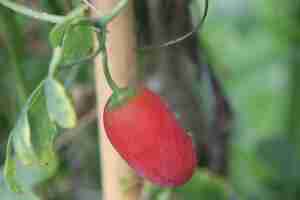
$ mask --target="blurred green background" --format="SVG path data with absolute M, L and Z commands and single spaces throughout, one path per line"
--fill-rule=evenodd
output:
M 300 95 L 298 91 L 300 84 L 300 15 L 300 2 L 289 0 L 285 1 L 271 0 L 212 0 L 210 4 L 209 15 L 200 36 L 204 47 L 233 107 L 235 118 L 230 144 L 230 154 L 228 158 L 230 165 L 229 175 L 225 177 L 218 177 L 212 174 L 206 169 L 200 169 L 189 184 L 175 190 L 173 195 L 170 191 L 152 187 L 144 189 L 150 199 L 166 199 L 239 200 L 275 200 L 280 199 L 293 200 L 300 199 L 300 147 L 299 143 L 300 119 Z M 95 107 L 93 79 L 93 68 L 89 65 L 85 65 L 80 68 L 60 71 L 61 78 L 69 75 L 65 83 L 71 92 L 79 117 L 83 117 L 84 121 L 76 131 L 67 134 L 59 151 L 60 159 L 59 170 L 53 176 L 45 178 L 42 171 L 39 176 L 31 174 L 29 169 L 19 166 L 18 172 L 29 188 L 26 197 L 9 192 L 0 175 L 0 198 L 5 200 L 58 199 L 99 199 L 101 194 L 96 120 L 94 111 Z M 17 102 L 29 94 L 47 73 L 50 54 L 49 42 L 47 41 L 50 25 L 26 19 L 0 7 L 0 144 L 0 165 L 4 164 L 5 148 L 9 131 L 13 126 L 20 108 Z M 63 14 L 69 5 L 62 2 L 58 5 L 42 1 L 38 2 L 32 1 L 31 7 L 39 6 Z M 200 12 L 198 7 L 190 10 L 195 13 Z M 36 182 L 35 193 L 31 192 Z

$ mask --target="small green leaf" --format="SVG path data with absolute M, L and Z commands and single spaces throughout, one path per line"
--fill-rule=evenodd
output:
M 14 149 L 18 158 L 23 164 L 28 165 L 32 165 L 35 161 L 36 163 L 36 155 L 34 151 L 31 138 L 31 134 L 30 125 L 29 125 L 27 112 L 23 112 L 25 113 L 22 113 L 15 127 L 10 134 L 11 134 L 13 138 L 12 140 Z
M 64 63 L 73 62 L 71 61 L 77 60 L 88 55 L 92 52 L 93 48 L 93 32 L 90 26 L 89 26 L 85 24 L 82 24 L 78 25 L 72 25 L 72 26 L 66 36 L 64 43 Z
M 16 162 L 14 158 L 12 157 L 13 152 L 12 141 L 12 135 L 10 135 L 7 145 L 6 156 L 5 164 L 4 169 L 4 177 L 6 182 L 11 190 L 14 192 L 20 193 L 23 192 L 22 188 L 18 182 L 16 178 Z
M 46 82 L 45 86 L 45 90 L 47 105 L 48 112 L 51 119 L 53 121 L 57 122 L 61 127 L 66 128 L 71 128 L 75 127 L 76 123 L 76 114 L 70 100 L 66 94 L 64 87 L 56 80 L 49 78 Z
M 52 30 L 50 34 L 50 42 L 53 48 L 63 45 L 64 51 L 64 58 L 65 62 L 68 62 L 76 60 L 81 57 L 89 55 L 93 49 L 93 34 L 92 36 L 93 31 L 89 23 L 85 18 L 80 16 L 75 18 L 70 19 L 60 24 L 57 24 Z

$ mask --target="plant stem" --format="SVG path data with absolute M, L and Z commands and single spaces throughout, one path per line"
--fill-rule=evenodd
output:
M 117 93 L 120 89 L 116 83 L 113 79 L 109 69 L 108 62 L 107 50 L 106 45 L 106 28 L 107 24 L 111 22 L 114 18 L 120 14 L 120 13 L 128 3 L 128 0 L 120 0 L 116 6 L 112 9 L 111 13 L 100 18 L 101 24 L 102 25 L 104 25 L 102 32 L 100 33 L 101 35 L 99 43 L 100 43 L 100 48 L 102 51 L 102 60 L 104 69 L 104 73 L 106 78 L 107 83 L 114 93 Z
M 104 24 L 106 24 L 113 20 L 114 18 L 120 14 L 120 13 L 128 3 L 128 0 L 120 0 L 117 5 L 113 8 L 110 14 L 102 17 L 101 19 Z
M 29 17 L 52 23 L 59 23 L 63 22 L 64 18 L 64 16 L 62 16 L 54 15 L 42 12 L 35 11 L 27 7 L 16 3 L 9 0 L 0 0 L 0 4 L 20 14 L 22 14 Z
M 41 81 L 37 87 L 36 87 L 27 100 L 26 105 L 24 108 L 24 112 L 25 111 L 29 110 L 31 106 L 35 103 L 35 98 L 36 100 L 38 96 L 40 93 L 38 92 L 40 92 L 42 87 L 44 86 L 45 80 L 45 79 Z
M 53 77 L 55 72 L 57 68 L 61 63 L 63 56 L 63 48 L 59 46 L 54 49 L 52 58 L 50 63 L 48 75 L 49 77 Z
M 25 6 L 12 2 L 8 0 L 0 0 L 0 4 L 20 14 L 22 14 L 28 17 L 29 17 L 43 21 L 49 22 L 52 23 L 61 23 L 65 20 L 79 15 L 81 13 L 88 9 L 89 8 L 85 5 L 82 5 L 72 11 L 69 15 L 65 16 L 56 15 L 50 14 L 43 12 L 36 11 L 29 8 Z
M 112 90 L 114 92 L 118 92 L 120 89 L 116 83 L 113 79 L 109 69 L 108 63 L 108 59 L 106 45 L 106 33 L 104 30 L 101 34 L 100 41 L 100 48 L 102 51 L 102 62 L 104 69 L 104 74 L 107 82 L 109 86 Z

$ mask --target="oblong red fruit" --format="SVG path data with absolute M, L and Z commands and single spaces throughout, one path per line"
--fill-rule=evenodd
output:
M 193 146 L 191 137 L 187 135 L 183 128 L 179 124 L 176 119 L 174 114 L 169 110 L 160 97 L 148 89 L 144 88 L 136 91 L 136 94 L 132 96 L 124 102 L 116 107 L 110 108 L 109 101 L 105 108 L 103 117 L 106 133 L 111 143 L 119 153 L 138 174 L 161 186 L 178 186 L 183 184 L 189 180 L 192 176 L 197 163 L 196 154 Z

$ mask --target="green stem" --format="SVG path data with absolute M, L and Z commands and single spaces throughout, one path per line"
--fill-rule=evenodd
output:
M 57 68 L 61 63 L 63 56 L 63 48 L 59 46 L 54 49 L 52 58 L 50 64 L 49 69 L 48 76 L 53 77 L 55 72 Z
M 52 23 L 61 23 L 65 20 L 65 16 L 50 14 L 33 10 L 25 6 L 16 3 L 9 0 L 0 0 L 0 4 L 20 14 L 22 14 L 26 16 L 40 20 L 45 21 Z M 113 20 L 121 11 L 127 4 L 129 0 L 121 0 L 113 9 L 110 14 L 101 18 L 101 23 L 106 24 Z M 81 12 L 86 9 L 88 9 L 86 5 L 80 7 L 79 12 Z
M 112 21 L 115 17 L 119 15 L 119 14 L 128 3 L 128 0 L 120 0 L 117 5 L 113 8 L 110 14 L 105 16 L 101 17 L 101 19 L 100 19 L 102 23 L 106 25 L 107 24 Z
M 25 6 L 12 2 L 8 0 L 0 0 L 0 4 L 20 14 L 22 14 L 28 17 L 29 17 L 43 21 L 49 22 L 52 23 L 61 23 L 65 20 L 79 15 L 81 13 L 88 9 L 89 8 L 85 5 L 82 5 L 77 8 L 68 15 L 67 16 L 63 16 L 50 14 L 43 12 L 35 11 Z
M 103 31 L 100 33 L 99 42 L 100 48 L 102 51 L 102 61 L 104 69 L 104 74 L 107 82 L 109 86 L 112 90 L 114 93 L 118 93 L 119 90 L 120 92 L 120 89 L 116 83 L 113 79 L 110 72 L 108 64 L 108 58 L 106 46 L 106 33 L 107 32 Z
M 34 90 L 31 94 L 27 100 L 26 104 L 24 108 L 23 112 L 27 112 L 30 108 L 35 102 L 35 101 L 40 93 L 38 92 L 40 92 L 42 87 L 43 87 L 46 80 L 44 78 Z
M 99 41 L 100 48 L 102 51 L 102 61 L 104 69 L 104 74 L 107 82 L 110 88 L 112 89 L 113 93 L 118 94 L 121 89 L 113 79 L 109 69 L 108 62 L 108 58 L 106 44 L 106 33 L 107 35 L 106 28 L 107 24 L 111 22 L 114 18 L 120 14 L 120 13 L 128 3 L 128 0 L 120 0 L 116 6 L 114 7 L 109 15 L 106 15 L 100 18 L 100 20 L 96 20 L 96 26 L 99 25 L 98 28 L 100 28 L 102 30 L 100 34 Z
M 0 4 L 16 12 L 24 15 L 29 17 L 53 23 L 59 23 L 63 22 L 64 18 L 64 16 L 62 16 L 54 15 L 42 12 L 35 11 L 27 7 L 16 3 L 9 0 L 0 0 Z

